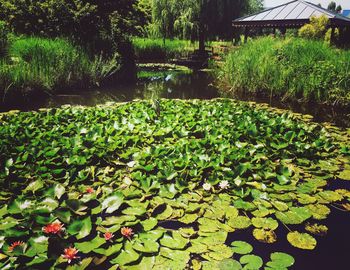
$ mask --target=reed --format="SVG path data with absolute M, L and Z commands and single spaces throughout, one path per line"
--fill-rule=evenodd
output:
M 339 103 L 350 104 L 350 51 L 336 49 L 320 41 L 308 40 L 297 38 L 291 38 L 281 39 L 270 37 L 263 37 L 251 41 L 244 45 L 230 52 L 219 72 L 220 80 L 225 82 L 231 87 L 226 92 L 232 95 L 242 94 L 247 96 L 252 94 L 279 97 L 286 100 L 298 100 L 302 102 L 314 101 L 320 103 Z

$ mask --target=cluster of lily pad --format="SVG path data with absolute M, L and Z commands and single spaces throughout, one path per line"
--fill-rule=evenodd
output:
M 349 143 L 349 131 L 342 131 L 333 127 L 324 127 L 288 113 L 279 113 L 252 104 L 223 99 L 209 101 L 196 101 L 162 100 L 158 102 L 142 101 L 91 108 L 65 107 L 35 112 L 7 113 L 0 116 L 0 218 L 0 268 L 61 269 L 166 269 L 286 269 L 294 264 L 294 259 L 281 251 L 275 251 L 268 260 L 252 253 L 254 244 L 233 239 L 237 230 L 251 229 L 255 240 L 268 244 L 285 237 L 295 248 L 314 249 L 317 243 L 316 238 L 327 233 L 328 228 L 322 222 L 330 213 L 330 206 L 350 211 L 350 191 L 345 189 L 330 189 L 329 184 L 337 179 L 350 180 Z M 288 235 L 277 235 L 276 230 L 282 224 Z

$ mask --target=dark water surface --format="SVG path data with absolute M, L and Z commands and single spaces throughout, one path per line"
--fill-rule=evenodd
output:
M 144 70 L 138 73 L 139 78 L 137 83 L 129 85 L 119 85 L 101 90 L 102 89 L 94 89 L 87 91 L 78 91 L 79 94 L 72 94 L 58 95 L 42 99 L 32 100 L 25 104 L 21 104 L 11 108 L 0 108 L 0 111 L 6 111 L 11 109 L 30 110 L 35 110 L 41 108 L 48 108 L 57 107 L 68 104 L 75 105 L 93 106 L 110 102 L 120 102 L 131 101 L 135 99 L 149 99 L 158 98 L 181 99 L 212 99 L 221 96 L 218 90 L 213 84 L 214 78 L 210 73 L 199 71 L 195 72 L 167 70 L 161 71 L 156 71 Z M 295 102 L 282 102 L 278 100 L 258 97 L 248 96 L 250 97 L 238 97 L 237 99 L 269 104 L 274 107 L 291 110 L 298 113 L 309 114 L 314 116 L 314 121 L 319 122 L 332 122 L 341 127 L 350 127 L 350 108 L 335 109 L 334 107 L 315 104 L 302 104 Z
M 59 95 L 43 100 L 38 100 L 16 108 L 23 110 L 33 110 L 41 108 L 58 107 L 65 104 L 91 106 L 108 102 L 122 102 L 137 99 L 169 98 L 174 99 L 211 99 L 219 97 L 219 92 L 213 85 L 213 78 L 209 73 L 203 72 L 189 73 L 191 72 L 161 71 L 153 72 L 139 72 L 139 81 L 133 85 L 116 86 L 109 89 L 80 92 L 80 95 Z M 242 240 L 254 244 L 254 254 L 261 256 L 267 263 L 270 253 L 278 251 L 291 254 L 296 260 L 295 266 L 290 269 L 299 270 L 345 270 L 350 269 L 350 214 L 333 208 L 327 220 L 319 222 L 329 227 L 328 235 L 324 237 L 316 237 L 319 243 L 314 251 L 307 251 L 294 248 L 286 241 L 287 228 L 280 225 L 277 231 L 278 241 L 274 244 L 265 244 L 255 241 L 250 230 L 237 231 L 229 235 L 228 243 L 237 240 Z M 279 101 L 264 99 L 250 98 L 257 102 L 268 103 L 275 107 L 292 110 L 295 112 L 313 115 L 316 122 L 332 122 L 341 127 L 350 127 L 350 109 L 335 110 L 335 108 L 317 105 L 302 105 L 295 103 L 283 103 Z M 350 182 L 343 181 L 336 188 L 344 188 L 350 190 Z M 180 223 L 173 224 L 170 222 L 162 226 L 169 228 L 182 227 Z M 291 230 L 299 228 L 291 226 Z

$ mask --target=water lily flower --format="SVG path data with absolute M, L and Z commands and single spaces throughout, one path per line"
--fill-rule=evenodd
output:
M 94 189 L 91 187 L 87 187 L 86 189 L 86 193 L 90 194 L 94 193 Z
M 127 163 L 127 166 L 130 168 L 132 168 L 136 165 L 136 161 L 131 161 Z
M 219 185 L 221 189 L 228 189 L 230 186 L 229 182 L 226 180 L 222 181 L 221 181 Z
M 9 247 L 8 250 L 9 252 L 13 252 L 14 249 L 19 246 L 23 246 L 24 244 L 24 242 L 22 241 L 17 241 L 13 242 Z
M 206 183 L 204 184 L 203 185 L 203 189 L 207 191 L 210 191 L 212 187 L 210 183 Z
M 125 227 L 121 228 L 121 233 L 122 235 L 130 240 L 131 240 L 132 235 L 134 234 L 132 229 L 128 227 Z
M 58 234 L 63 231 L 64 231 L 64 225 L 58 220 L 54 222 L 43 227 L 42 229 L 44 233 L 49 234 Z
M 106 241 L 110 241 L 114 236 L 114 234 L 110 232 L 106 232 L 105 234 L 104 232 L 104 237 Z
M 81 257 L 75 256 L 78 254 L 79 250 L 73 247 L 69 247 L 69 248 L 64 249 L 64 254 L 61 255 L 63 258 L 68 260 L 68 263 L 72 263 L 70 262 L 75 259 L 79 259 Z

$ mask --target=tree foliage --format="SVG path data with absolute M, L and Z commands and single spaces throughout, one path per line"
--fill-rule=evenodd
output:
M 126 33 L 131 34 L 138 32 L 138 25 L 146 23 L 146 18 L 142 9 L 143 5 L 139 4 L 140 0 L 0 0 L 0 20 L 6 21 L 15 32 L 22 34 L 50 37 L 55 37 L 60 36 L 71 37 L 82 43 L 96 43 L 96 41 L 107 40 L 114 41 L 118 39 L 125 39 Z
M 148 33 L 153 36 L 161 36 L 169 38 L 177 37 L 180 38 L 196 38 L 202 24 L 209 38 L 232 38 L 232 20 L 245 14 L 255 12 L 262 9 L 264 3 L 260 0 L 239 0 L 235 1 L 229 0 L 152 0 L 152 22 L 148 28 Z

